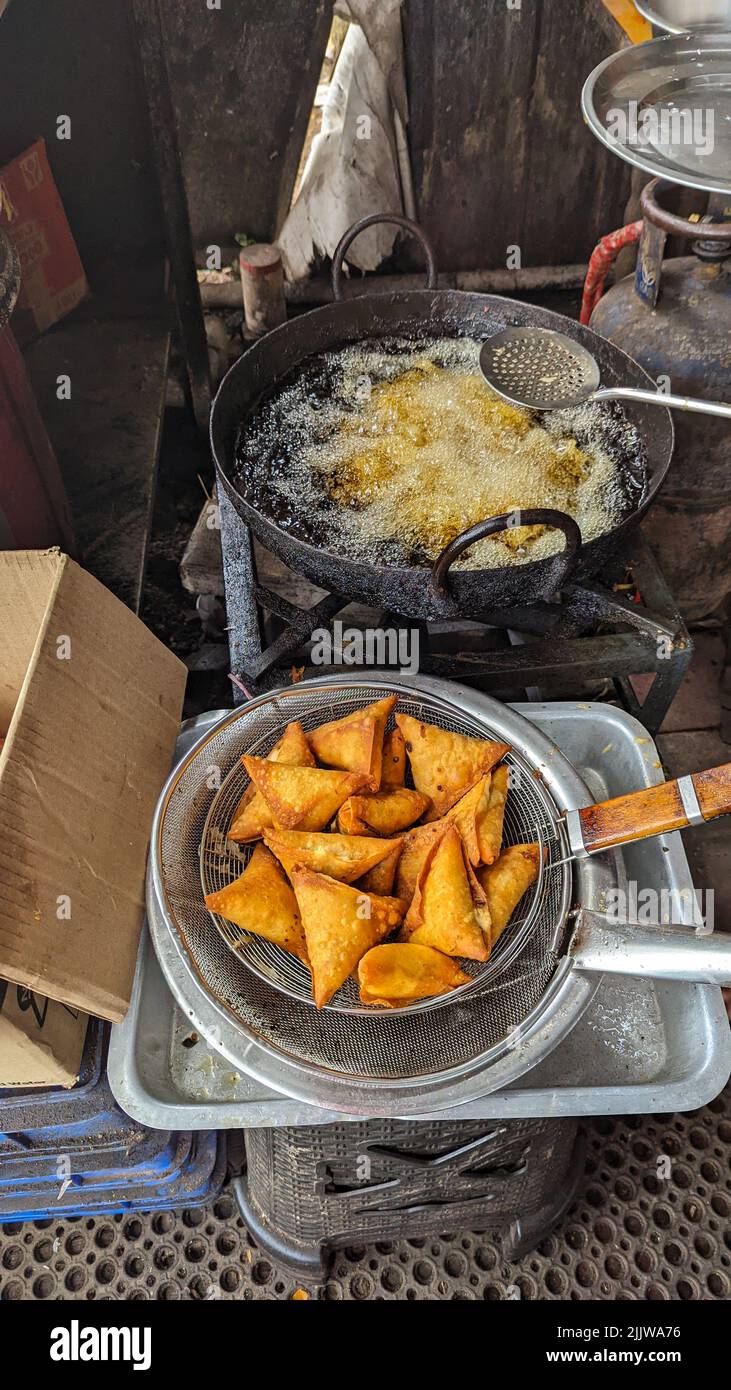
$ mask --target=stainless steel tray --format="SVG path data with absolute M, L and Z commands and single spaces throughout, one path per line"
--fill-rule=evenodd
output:
M 686 186 L 723 194 L 731 193 L 731 32 L 711 26 L 692 33 L 673 34 L 623 48 L 600 63 L 587 78 L 582 94 L 582 111 L 591 130 L 609 150 L 646 172 Z
M 693 31 L 708 25 L 723 26 L 731 30 L 731 0 L 635 0 L 635 5 L 640 14 L 650 22 L 656 30 L 675 34 Z
M 691 1109 L 705 1104 L 721 1090 L 731 1072 L 731 1037 L 719 989 L 709 986 L 629 980 L 603 981 L 586 1013 L 561 1045 L 515 1085 L 435 1116 L 442 1119 L 665 1112 Z M 119 1103 L 131 1116 L 152 1127 L 198 1129 L 318 1123 L 344 1119 L 343 1113 L 323 1111 L 275 1093 L 233 1070 L 229 1062 L 192 1031 L 190 1022 L 174 1002 L 145 931 L 139 955 L 131 1005 L 125 1022 L 112 1030 L 108 1067 L 110 1085 Z M 656 748 L 642 726 L 629 715 L 609 705 L 564 702 L 515 706 L 559 745 L 599 799 L 663 780 Z M 674 834 L 626 848 L 623 857 L 628 880 L 644 887 L 691 892 L 692 882 L 680 835 Z M 225 711 L 216 711 L 186 723 L 177 746 L 180 757 Z

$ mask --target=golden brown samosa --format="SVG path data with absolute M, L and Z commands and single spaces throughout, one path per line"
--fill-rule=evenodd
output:
M 337 720 L 324 724 L 308 733 L 309 744 L 319 762 L 331 767 L 364 775 L 368 780 L 363 784 L 373 791 L 378 791 L 381 785 L 383 746 L 386 722 L 396 702 L 396 696 L 389 696 Z
M 410 906 L 421 870 L 433 846 L 442 838 L 448 827 L 449 823 L 445 818 L 425 825 L 417 825 L 405 833 L 397 869 L 395 885 L 395 895 Z
M 357 835 L 373 833 L 384 836 L 393 836 L 412 825 L 429 806 L 429 798 L 414 790 L 403 787 L 372 794 L 351 796 L 342 806 L 338 815 L 338 828 L 341 833 Z
M 446 813 L 445 819 L 456 826 L 461 836 L 468 857 L 472 866 L 477 866 L 481 861 L 479 831 L 479 825 L 482 818 L 487 812 L 492 774 L 487 773 Z
M 402 939 L 433 947 L 451 956 L 459 956 L 485 962 L 490 955 L 490 915 L 486 896 L 476 879 L 466 856 L 461 838 L 455 826 L 449 825 L 443 836 L 432 846 L 418 879 L 415 894 L 404 922 Z
M 313 997 L 318 1008 L 322 1008 L 354 970 L 364 953 L 393 931 L 402 920 L 403 908 L 397 899 L 377 897 L 299 865 L 292 870 L 292 881 L 303 925 L 313 982 Z
M 391 844 L 395 846 L 382 860 L 357 880 L 357 885 L 361 890 L 381 896 L 390 896 L 392 892 L 403 841 L 403 836 L 397 839 L 379 841 L 385 845 Z M 359 837 L 359 841 L 364 841 L 367 837 Z
M 502 842 L 503 825 L 508 786 L 509 770 L 506 764 L 501 764 L 491 773 L 485 774 L 446 814 L 446 819 L 456 824 L 461 834 L 472 865 L 491 864 L 498 858 Z
M 243 873 L 224 889 L 206 895 L 204 900 L 208 909 L 232 922 L 243 930 L 262 937 L 297 956 L 308 964 L 306 943 L 295 895 L 276 859 L 263 845 L 257 845 Z
M 364 955 L 358 967 L 361 1002 L 394 1008 L 412 1001 L 442 994 L 468 982 L 471 978 L 449 957 L 429 946 L 419 945 L 412 941 L 407 943 L 387 943 L 375 946 Z
M 361 775 L 308 767 L 291 767 L 245 755 L 242 760 L 249 775 L 269 807 L 276 827 L 281 829 L 320 830 L 327 825 L 345 801 L 363 785 L 364 779 Z
M 405 785 L 406 755 L 405 741 L 400 729 L 396 727 L 385 735 L 383 747 L 383 761 L 381 783 L 381 790 L 387 790 Z
M 540 866 L 540 847 L 536 844 L 520 844 L 505 848 L 495 863 L 478 871 L 477 877 L 486 895 L 491 919 L 490 935 L 493 946 L 509 922 L 519 902 L 527 890 L 537 879 Z
M 237 842 L 246 842 L 260 837 L 263 829 L 272 827 L 274 823 L 272 815 L 264 799 L 252 782 L 247 788 L 234 813 L 227 838 Z M 267 760 L 290 766 L 315 766 L 315 759 L 308 744 L 300 721 L 292 721 L 268 755 Z
M 492 772 L 487 808 L 479 817 L 477 830 L 481 862 L 488 865 L 496 861 L 501 852 L 504 820 L 509 781 L 509 767 L 505 764 L 501 764 Z
M 288 874 L 299 864 L 347 883 L 353 882 L 400 849 L 400 842 L 373 837 L 283 830 L 275 829 L 263 832 L 265 843 L 276 856 Z
M 415 787 L 431 799 L 431 806 L 424 818 L 427 822 L 439 819 L 486 773 L 491 771 L 509 749 L 509 745 L 467 736 L 446 730 L 406 715 L 396 714 L 396 722 L 404 736 Z

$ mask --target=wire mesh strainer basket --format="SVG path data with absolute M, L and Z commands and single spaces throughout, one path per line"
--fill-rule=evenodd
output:
M 562 858 L 563 847 L 553 805 L 524 757 L 514 749 L 504 758 L 509 768 L 509 788 L 504 827 L 504 845 L 538 841 L 544 851 L 538 879 L 526 894 L 487 963 L 465 961 L 462 968 L 473 978 L 455 990 L 399 1007 L 398 1013 L 426 1011 L 453 1001 L 454 997 L 495 980 L 521 952 L 556 889 L 554 864 Z M 255 846 L 235 844 L 225 838 L 250 779 L 238 758 L 213 795 L 200 843 L 201 895 L 221 890 L 244 871 Z M 246 932 L 218 914 L 211 914 L 225 942 L 261 980 L 288 996 L 314 1008 L 310 972 L 298 958 L 261 937 Z M 266 758 L 291 718 L 298 718 L 306 731 L 328 720 L 341 718 L 386 693 L 384 689 L 374 696 L 363 686 L 338 687 L 327 692 L 303 690 L 300 699 L 306 701 L 294 715 L 288 706 L 279 723 L 256 738 L 254 745 L 240 747 L 240 752 Z M 496 739 L 494 732 L 453 712 L 437 709 L 427 697 L 400 694 L 396 710 L 448 730 Z M 393 1013 L 378 1005 L 362 1005 L 356 980 L 350 976 L 325 1008 L 345 1014 Z M 394 726 L 393 714 L 387 728 Z
M 479 700 L 460 700 L 461 688 L 419 678 L 401 681 L 374 677 L 310 682 L 260 697 L 216 726 L 175 769 L 158 807 L 152 848 L 150 911 L 183 946 L 193 973 L 206 992 L 262 1051 L 299 1075 L 326 1074 L 339 1082 L 398 1085 L 409 1079 L 456 1073 L 516 1046 L 516 1030 L 530 1030 L 534 1013 L 542 1007 L 557 970 L 563 926 L 571 898 L 572 866 L 565 862 L 557 808 L 533 761 L 515 742 L 508 761 L 516 770 L 505 834 L 511 843 L 542 837 L 548 855 L 542 878 L 524 902 L 501 947 L 471 984 L 440 1001 L 440 1008 L 367 1012 L 347 992 L 334 1008 L 316 1011 L 302 991 L 307 980 L 291 976 L 275 983 L 269 972 L 281 971 L 280 952 L 255 939 L 256 970 L 229 940 L 203 904 L 201 883 L 222 884 L 241 873 L 247 852 L 226 845 L 224 832 L 246 781 L 236 782 L 242 752 L 267 753 L 288 722 L 299 718 L 306 730 L 394 692 L 400 710 L 472 736 L 510 741 L 510 732 L 481 718 Z M 481 704 L 501 708 L 483 698 Z

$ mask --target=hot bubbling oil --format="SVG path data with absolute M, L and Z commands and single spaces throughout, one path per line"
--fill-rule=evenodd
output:
M 484 518 L 529 507 L 554 507 L 575 517 L 586 541 L 610 529 L 628 511 L 627 482 L 617 464 L 617 447 L 607 449 L 607 418 L 601 406 L 591 405 L 539 417 L 501 401 L 485 383 L 478 369 L 479 342 L 467 339 L 434 339 L 417 344 L 396 339 L 365 342 L 319 355 L 315 371 L 302 370 L 260 408 L 241 435 L 238 454 L 246 493 L 254 504 L 271 515 L 273 501 L 279 523 L 312 541 L 325 524 L 328 550 L 381 563 L 430 562 L 456 535 Z M 459 563 L 470 569 L 516 563 L 553 553 L 561 543 L 556 533 L 537 527 L 515 527 L 472 547 Z M 615 416 L 611 440 L 623 452 L 641 452 L 633 426 Z

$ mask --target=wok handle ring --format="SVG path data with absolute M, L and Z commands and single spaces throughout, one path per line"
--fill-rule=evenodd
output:
M 394 223 L 410 233 L 420 244 L 424 252 L 427 264 L 426 289 L 436 289 L 438 277 L 434 249 L 427 235 L 416 222 L 400 214 L 375 213 L 360 218 L 343 234 L 333 254 L 331 275 L 333 298 L 336 302 L 342 300 L 342 268 L 345 255 L 351 244 L 362 231 L 371 226 L 382 223 Z
M 430 585 L 441 601 L 449 597 L 448 575 L 451 566 L 467 548 L 481 540 L 509 529 L 522 526 L 542 525 L 563 531 L 565 542 L 563 551 L 553 559 L 553 569 L 550 593 L 544 597 L 552 597 L 567 581 L 575 568 L 582 544 L 581 530 L 575 520 L 566 513 L 553 509 L 530 508 L 519 509 L 481 521 L 461 533 L 445 546 L 432 567 Z

